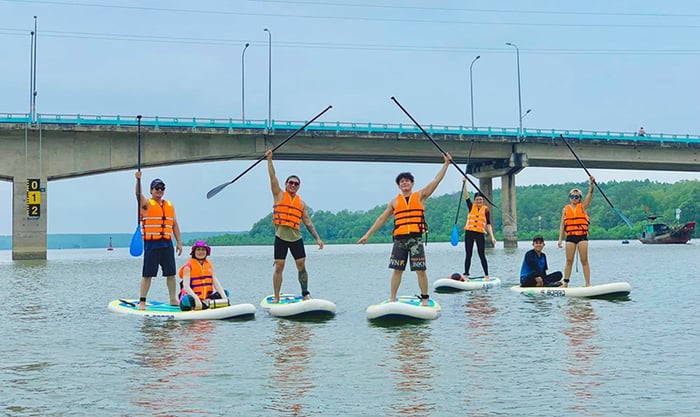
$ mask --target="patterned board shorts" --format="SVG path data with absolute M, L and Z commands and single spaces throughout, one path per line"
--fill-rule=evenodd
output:
M 395 238 L 392 250 L 389 264 L 389 268 L 404 271 L 406 268 L 407 261 L 410 260 L 410 271 L 423 271 L 427 269 L 425 257 L 424 246 L 420 237 L 410 237 L 408 238 Z

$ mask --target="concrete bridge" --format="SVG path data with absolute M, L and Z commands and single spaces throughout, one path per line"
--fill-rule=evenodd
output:
M 46 259 L 48 193 L 43 185 L 48 181 L 122 170 L 135 170 L 137 161 L 137 120 L 135 116 L 38 115 L 33 123 L 26 114 L 0 114 L 0 180 L 13 181 L 13 259 Z M 470 141 L 477 143 L 471 158 L 469 173 L 479 179 L 479 186 L 490 198 L 493 194 L 492 179 L 501 176 L 504 245 L 508 247 L 517 247 L 517 216 L 515 193 L 515 175 L 526 167 L 550 167 L 579 168 L 578 164 L 560 138 L 564 136 L 588 168 L 696 172 L 700 170 L 700 136 L 655 134 L 641 137 L 631 133 L 564 130 L 524 130 L 520 136 L 517 128 L 470 127 L 423 125 L 435 141 L 461 165 L 466 162 Z M 142 167 L 149 167 L 233 159 L 256 160 L 269 148 L 275 146 L 306 122 L 273 122 L 269 131 L 266 120 L 250 120 L 143 117 L 142 122 Z M 326 161 L 441 163 L 442 158 L 433 144 L 413 124 L 391 124 L 315 122 L 275 153 L 276 159 Z

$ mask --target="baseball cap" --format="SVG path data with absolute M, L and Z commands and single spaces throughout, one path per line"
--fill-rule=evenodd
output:
M 543 236 L 538 234 L 539 235 L 535 235 L 532 240 L 533 242 L 540 241 L 544 242 L 544 240 Z
M 156 186 L 160 184 L 165 185 L 163 181 L 161 179 L 157 178 L 151 181 L 150 186 L 151 189 L 155 188 Z

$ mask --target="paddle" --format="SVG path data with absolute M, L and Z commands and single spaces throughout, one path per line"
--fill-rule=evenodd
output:
M 633 226 L 631 222 L 627 217 L 623 215 L 621 211 L 614 206 L 605 194 L 597 182 L 594 181 L 594 183 L 601 194 L 605 199 L 610 206 L 629 227 L 629 228 L 633 229 Z M 573 149 L 562 135 L 560 133 L 560 137 L 574 156 L 580 165 L 585 171 L 589 177 L 592 177 L 590 173 L 577 155 Z
M 451 238 L 451 246 L 457 246 L 459 241 L 459 235 L 457 227 L 457 223 L 461 206 L 461 201 L 463 197 L 464 185 L 460 190 L 460 195 L 458 203 L 458 207 L 453 228 Z M 467 172 L 473 148 L 474 140 L 471 140 L 470 147 L 468 156 L 467 161 L 465 165 L 465 172 Z
M 132 307 L 137 307 L 137 305 L 136 304 L 123 299 L 119 299 L 120 302 L 124 304 L 128 305 Z
M 398 101 L 393 95 L 391 98 L 395 103 L 412 121 L 431 142 L 444 156 L 446 153 L 440 146 L 411 115 Z M 472 180 L 468 178 L 465 172 L 452 160 L 449 161 L 476 190 L 484 194 Z M 489 198 L 484 195 L 484 198 L 494 207 L 499 208 Z
M 137 180 L 137 226 L 133 236 L 132 237 L 130 245 L 130 252 L 131 256 L 137 257 L 142 255 L 144 247 L 143 246 L 143 240 L 141 232 L 140 220 L 141 202 L 141 180 L 139 177 Z M 142 115 L 137 115 L 137 141 L 138 145 L 137 158 L 137 171 L 141 172 L 141 121 Z
M 264 153 L 260 158 L 244 171 L 232 180 L 228 182 L 222 184 L 210 190 L 206 195 L 207 199 L 209 199 L 217 194 L 226 187 L 231 184 L 232 184 L 248 172 L 264 159 L 265 159 Z M 294 137 L 327 111 L 333 107 L 330 105 L 322 111 L 309 121 L 286 138 L 280 143 L 272 149 L 273 152 L 279 148 Z

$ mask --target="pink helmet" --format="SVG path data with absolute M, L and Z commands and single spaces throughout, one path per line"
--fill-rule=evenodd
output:
M 206 248 L 207 254 L 208 257 L 211 253 L 211 249 L 204 240 L 199 240 L 194 243 L 194 244 L 191 249 L 190 256 L 194 256 L 194 253 L 197 247 L 202 247 Z

